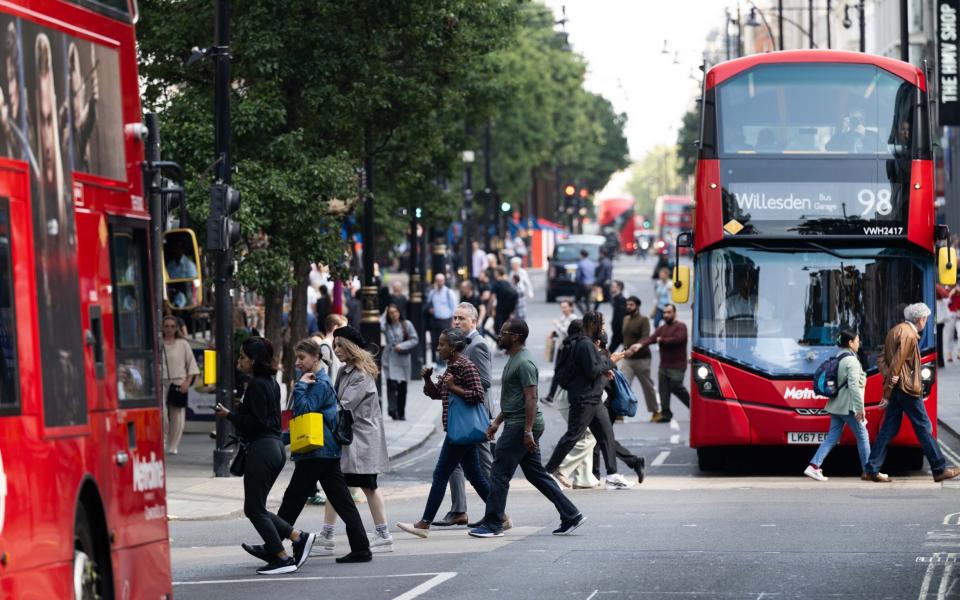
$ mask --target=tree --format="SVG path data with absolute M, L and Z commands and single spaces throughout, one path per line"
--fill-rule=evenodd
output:
M 678 133 L 677 148 L 678 161 L 677 166 L 677 173 L 684 179 L 694 176 L 698 154 L 698 143 L 700 136 L 700 117 L 699 110 L 695 107 L 686 112 L 682 118 L 682 124 Z
M 683 190 L 683 182 L 677 172 L 677 148 L 673 146 L 659 145 L 650 150 L 641 160 L 634 164 L 631 170 L 632 178 L 628 185 L 629 190 L 636 200 L 636 210 L 638 214 L 652 216 L 655 208 L 656 198 L 661 195 L 680 194 Z

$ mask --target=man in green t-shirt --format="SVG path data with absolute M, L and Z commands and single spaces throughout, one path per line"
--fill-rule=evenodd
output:
M 497 441 L 494 461 L 491 471 L 490 492 L 487 498 L 485 515 L 480 525 L 468 532 L 473 537 L 503 537 L 503 522 L 509 483 L 519 465 L 527 480 L 555 505 L 561 517 L 560 527 L 553 531 L 553 535 L 569 535 L 584 522 L 585 518 L 561 490 L 558 484 L 547 472 L 542 464 L 538 441 L 544 430 L 543 418 L 537 400 L 538 369 L 524 345 L 529 333 L 528 325 L 522 319 L 510 319 L 504 323 L 499 333 L 498 344 L 510 357 L 503 371 L 501 387 L 501 412 L 491 424 L 487 432 L 488 439 L 493 440 L 500 425 L 504 424 L 503 432 Z

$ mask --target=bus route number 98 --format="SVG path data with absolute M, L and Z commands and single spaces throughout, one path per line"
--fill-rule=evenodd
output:
M 873 212 L 877 216 L 887 216 L 892 212 L 891 193 L 890 189 L 882 189 L 876 192 L 868 188 L 864 188 L 859 191 L 858 196 L 858 201 L 864 208 L 861 217 L 868 218 Z

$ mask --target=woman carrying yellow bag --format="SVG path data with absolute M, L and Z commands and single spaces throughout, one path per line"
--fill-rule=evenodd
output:
M 336 427 L 338 406 L 335 392 L 325 370 L 321 370 L 320 347 L 311 337 L 296 343 L 296 366 L 303 374 L 294 386 L 293 418 L 312 413 L 322 414 L 323 446 L 306 452 L 290 452 L 295 467 L 277 515 L 292 526 L 300 515 L 308 498 L 316 493 L 316 485 L 319 481 L 327 500 L 345 522 L 352 553 L 370 554 L 369 543 L 361 517 L 352 498 L 340 466 L 341 450 L 334 438 L 332 431 Z M 257 547 L 246 550 L 256 556 Z M 289 442 L 289 434 L 284 432 L 284 442 Z

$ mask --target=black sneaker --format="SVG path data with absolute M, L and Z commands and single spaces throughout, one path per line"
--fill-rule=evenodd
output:
M 370 562 L 372 559 L 372 553 L 368 550 L 366 551 L 353 551 L 342 557 L 336 558 L 336 563 L 353 563 Z
M 254 557 L 269 563 L 273 557 L 265 551 L 263 545 L 251 545 L 244 543 L 241 544 L 242 549 Z
M 292 547 L 295 561 L 297 568 L 300 568 L 306 561 L 308 557 L 316 539 L 316 534 L 301 531 L 299 541 L 292 542 Z
M 634 469 L 638 477 L 638 484 L 643 483 L 645 476 L 645 459 L 641 455 L 638 459 L 634 466 Z
M 274 557 L 268 564 L 257 569 L 257 573 L 263 575 L 274 575 L 291 573 L 296 571 L 298 567 L 297 564 L 293 558 L 289 556 L 285 558 Z
M 587 518 L 580 514 L 579 514 L 575 517 L 566 521 L 562 521 L 560 527 L 552 532 L 553 535 L 563 536 L 571 534 L 585 522 Z

